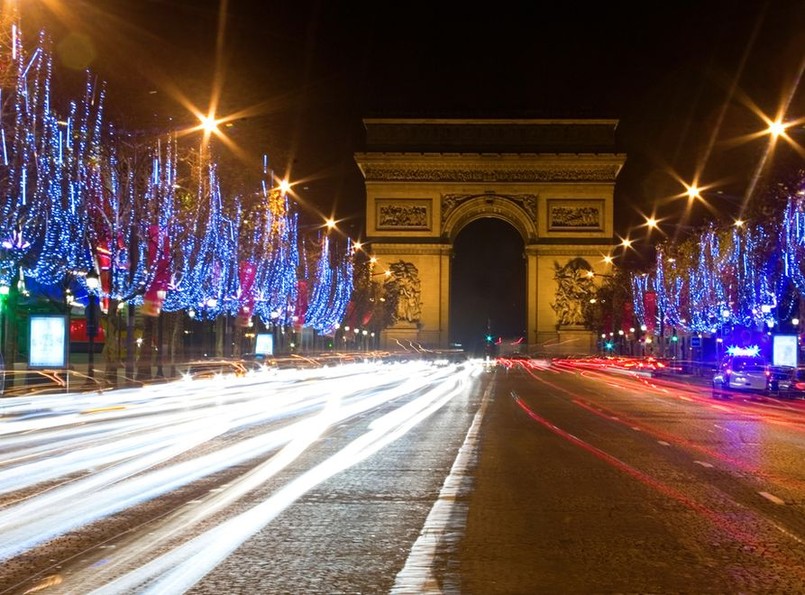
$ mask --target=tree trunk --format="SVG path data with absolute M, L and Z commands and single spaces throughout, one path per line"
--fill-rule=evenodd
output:
M 136 332 L 135 307 L 133 303 L 128 303 L 127 312 L 126 328 L 127 332 L 126 337 L 126 379 L 127 383 L 133 382 L 135 378 L 135 363 L 136 351 L 135 330 Z
M 155 350 L 155 326 L 156 318 L 152 316 L 143 316 L 143 328 L 142 341 L 140 346 L 139 355 L 137 362 L 137 381 L 145 381 L 153 379 L 153 369 Z
M 5 360 L 4 364 L 7 370 L 13 371 L 18 358 L 19 346 L 19 313 L 18 309 L 19 295 L 15 287 L 13 285 L 6 299 L 4 318 L 4 353 L 3 353 Z M 17 376 L 12 372 L 6 379 L 6 383 L 9 388 L 14 384 Z
M 184 345 L 184 319 L 183 312 L 179 311 L 175 312 L 163 312 L 165 328 L 164 333 L 166 343 L 165 348 L 165 355 L 168 359 L 162 363 L 169 366 L 167 374 L 174 379 L 177 375 L 176 364 L 186 360 Z
M 121 320 L 118 311 L 118 300 L 109 299 L 108 313 L 100 319 L 101 325 L 104 331 L 105 340 L 103 348 L 101 352 L 101 356 L 105 361 L 105 374 L 107 382 L 113 386 L 117 386 L 117 375 L 121 360 Z

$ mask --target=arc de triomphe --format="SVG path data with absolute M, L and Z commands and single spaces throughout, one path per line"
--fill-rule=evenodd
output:
M 526 263 L 526 316 L 528 351 L 558 354 L 594 352 L 596 339 L 582 324 L 579 284 L 590 283 L 587 270 L 606 275 L 609 265 L 602 260 L 614 247 L 613 196 L 616 177 L 626 157 L 614 151 L 617 120 L 365 119 L 366 150 L 354 155 L 366 182 L 366 241 L 380 271 L 390 271 L 396 279 L 400 292 L 396 324 L 382 333 L 381 346 L 389 348 L 412 341 L 431 347 L 448 348 L 451 255 L 454 240 L 465 226 L 480 218 L 494 217 L 510 223 L 523 238 Z

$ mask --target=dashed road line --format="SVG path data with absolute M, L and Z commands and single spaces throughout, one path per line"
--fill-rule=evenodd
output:
M 713 465 L 710 463 L 704 461 L 694 460 L 694 463 L 707 468 L 713 468 Z
M 758 492 L 761 496 L 776 504 L 781 505 L 785 504 L 785 501 L 774 495 L 768 492 L 762 491 Z
M 477 453 L 482 419 L 490 398 L 491 387 L 487 387 L 481 404 L 437 499 L 428 516 L 418 538 L 412 547 L 403 569 L 397 574 L 394 585 L 390 592 L 393 595 L 417 595 L 428 594 L 435 595 L 443 593 L 442 586 L 433 574 L 432 567 L 439 548 L 444 546 L 446 541 L 459 538 L 459 529 L 450 524 L 456 522 L 453 512 L 459 492 Z

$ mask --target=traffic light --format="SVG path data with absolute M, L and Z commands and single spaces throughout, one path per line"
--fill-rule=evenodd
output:
M 486 340 L 489 344 L 490 343 L 493 341 L 493 336 L 488 334 L 486 336 Z
M 676 329 L 674 329 L 671 337 L 671 341 L 674 342 L 678 342 L 678 338 Z

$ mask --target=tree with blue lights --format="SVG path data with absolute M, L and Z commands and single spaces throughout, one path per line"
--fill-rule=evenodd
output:
M 298 222 L 298 215 L 286 192 L 279 187 L 269 189 L 267 196 L 267 208 L 264 226 L 264 240 L 261 244 L 265 250 L 258 257 L 257 268 L 253 288 L 255 297 L 254 312 L 260 319 L 264 325 L 287 327 L 291 324 L 298 299 L 298 276 L 300 261 Z
M 8 56 L 8 65 L 13 74 L 8 87 L 1 88 L 0 115 L 0 162 L 2 169 L 0 180 L 0 284 L 7 287 L 18 284 L 21 291 L 25 290 L 23 268 L 35 266 L 46 234 L 47 208 L 52 199 L 57 155 L 54 145 L 57 127 L 57 119 L 50 109 L 51 60 L 45 35 L 40 35 L 37 45 L 29 55 L 23 51 L 22 35 L 18 32 L 11 39 L 11 47 L 1 48 Z
M 666 243 L 657 246 L 655 264 L 651 273 L 633 276 L 635 311 L 643 323 L 647 323 L 646 294 L 657 294 L 657 316 L 662 318 L 662 323 L 689 333 L 714 333 L 734 329 L 746 329 L 765 334 L 798 315 L 799 301 L 805 287 L 802 261 L 805 254 L 805 201 L 803 191 L 805 176 L 800 175 L 798 183 L 771 185 L 760 199 L 767 207 L 778 205 L 771 212 L 766 208 L 764 216 L 751 225 L 719 226 L 713 222 L 700 232 L 675 245 Z
M 25 53 L 21 35 L 15 35 L 13 47 L 0 45 L 13 71 L 0 73 L 0 272 L 0 285 L 25 287 L 25 280 L 36 293 L 32 300 L 72 287 L 77 301 L 86 300 L 85 276 L 92 270 L 100 273 L 106 361 L 113 369 L 120 358 L 117 348 L 119 305 L 127 306 L 127 373 L 134 374 L 135 311 L 144 314 L 142 362 L 150 368 L 152 321 L 162 312 L 187 312 L 209 321 L 238 316 L 249 325 L 255 315 L 265 327 L 286 328 L 297 319 L 318 333 L 330 333 L 342 319 L 353 288 L 353 248 L 348 240 L 343 247 L 328 236 L 321 243 L 321 249 L 303 264 L 300 252 L 299 215 L 286 187 L 274 185 L 273 175 L 265 166 L 263 187 L 256 201 L 222 193 L 219 167 L 209 150 L 199 150 L 196 162 L 180 159 L 182 148 L 175 134 L 122 131 L 103 121 L 104 90 L 88 72 L 83 98 L 70 103 L 67 115 L 57 115 L 51 100 L 52 63 L 44 34 L 29 54 Z
M 332 334 L 336 326 L 342 321 L 352 290 L 353 267 L 351 258 L 352 246 L 349 241 L 346 246 L 346 258 L 334 258 L 331 253 L 330 236 L 326 235 L 321 240 L 321 248 L 319 252 L 316 272 L 312 280 L 307 310 L 305 314 L 305 324 L 322 334 Z

